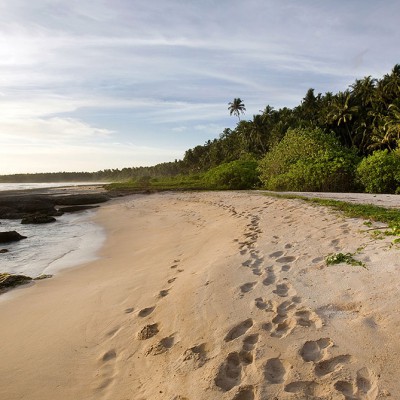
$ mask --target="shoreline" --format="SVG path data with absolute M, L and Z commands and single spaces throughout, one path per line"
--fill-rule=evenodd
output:
M 2 265 L 1 273 L 10 273 L 16 275 L 20 275 L 34 279 L 42 275 L 52 275 L 59 270 L 91 261 L 96 259 L 97 253 L 105 239 L 102 227 L 94 222 L 94 214 L 92 210 L 99 207 L 97 203 L 107 200 L 104 188 L 98 185 L 62 186 L 55 187 L 49 183 L 49 187 L 0 192 L 0 230 L 6 232 L 16 232 L 22 235 L 23 239 L 6 242 L 0 244 L 2 251 L 1 257 Z M 46 223 L 39 223 L 34 220 L 41 218 Z
M 0 333 L 0 343 L 7 343 L 0 361 L 0 397 L 12 400 L 21 398 L 28 393 L 30 399 L 97 399 L 101 398 L 158 399 L 260 399 L 273 396 L 284 399 L 303 399 L 307 396 L 340 399 L 350 395 L 361 399 L 375 399 L 390 392 L 394 395 L 400 391 L 400 385 L 395 377 L 399 370 L 398 357 L 400 343 L 397 331 L 399 302 L 394 298 L 387 299 L 386 292 L 396 291 L 399 272 L 398 250 L 389 247 L 390 240 L 373 241 L 363 230 L 362 221 L 338 217 L 325 208 L 312 206 L 298 200 L 276 199 L 255 193 L 225 192 L 171 193 L 129 196 L 106 203 L 97 211 L 96 220 L 106 228 L 107 238 L 97 261 L 63 271 L 50 280 L 12 291 L 19 294 L 0 305 L 0 319 L 4 327 Z M 342 265 L 326 267 L 324 260 L 330 252 L 353 252 L 362 245 L 364 249 L 359 256 L 366 264 L 368 269 Z

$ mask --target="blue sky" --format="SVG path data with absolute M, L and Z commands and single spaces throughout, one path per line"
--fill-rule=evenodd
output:
M 400 5 L 399 0 L 338 0 L 334 1 L 308 0 L 107 0 L 0 0 L 0 174 L 27 172 L 86 171 L 154 164 L 182 158 L 187 149 L 219 136 L 225 127 L 234 128 L 238 120 L 228 114 L 228 102 L 238 96 L 245 102 L 249 119 L 268 104 L 275 108 L 297 106 L 309 88 L 314 88 L 316 93 L 343 90 L 357 78 L 371 75 L 378 78 L 389 72 L 399 62 L 400 31 L 398 20 Z

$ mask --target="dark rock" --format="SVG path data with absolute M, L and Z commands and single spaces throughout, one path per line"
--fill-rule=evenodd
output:
M 33 280 L 31 279 L 33 278 L 23 275 L 14 275 L 6 273 L 0 273 L 0 291 L 4 290 L 5 289 L 28 283 Z
M 52 195 L 54 194 L 24 194 L 6 195 L 0 195 L 0 219 L 20 219 L 33 214 L 37 214 L 49 216 L 56 216 L 62 214 L 62 211 L 58 211 L 55 206 L 84 206 L 106 202 L 111 198 L 108 194 L 91 193 Z
M 29 214 L 39 213 L 45 215 L 54 215 L 57 211 L 54 206 L 54 201 L 50 197 L 33 195 L 14 195 L 12 196 L 4 196 L 0 197 L 0 218 L 9 219 L 18 219 L 23 217 L 24 215 Z
M 49 274 L 44 274 L 40 275 L 33 279 L 36 280 L 41 280 L 45 279 L 52 278 L 53 275 Z
M 56 222 L 56 220 L 54 217 L 47 215 L 32 215 L 24 217 L 21 221 L 21 224 L 42 224 Z
M 101 203 L 108 201 L 111 198 L 107 195 L 103 194 L 76 194 L 72 195 L 67 195 L 55 196 L 53 199 L 56 205 L 64 205 L 68 206 L 77 205 L 85 205 Z
M 5 232 L 0 232 L 0 243 L 5 243 L 9 242 L 18 241 L 26 238 L 26 236 L 23 236 L 18 233 L 19 232 L 13 231 L 9 231 Z
M 60 208 L 59 209 L 58 211 L 62 212 L 62 213 L 77 212 L 90 209 L 96 208 L 100 207 L 97 205 L 77 205 L 73 206 L 68 206 Z
M 0 249 L 0 254 L 5 253 L 6 253 L 10 250 L 6 249 Z

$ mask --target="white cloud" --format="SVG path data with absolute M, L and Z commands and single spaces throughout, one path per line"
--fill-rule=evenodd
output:
M 25 140 L 26 143 L 34 143 L 38 141 L 54 141 L 58 143 L 68 143 L 95 137 L 96 139 L 106 137 L 114 133 L 106 129 L 98 128 L 72 118 L 66 118 L 54 117 L 46 119 L 32 118 L 10 120 L 0 120 L 0 144 L 9 142 Z
M 87 0 L 0 0 L 0 143 L 9 146 L 22 138 L 34 156 L 40 147 L 58 140 L 66 146 L 78 139 L 84 147 L 95 139 L 111 151 L 109 158 L 104 152 L 101 160 L 105 163 L 120 151 L 113 148 L 111 143 L 127 143 L 132 140 L 138 145 L 154 149 L 167 142 L 171 148 L 187 148 L 218 136 L 227 120 L 233 126 L 236 120 L 228 119 L 227 103 L 237 96 L 244 99 L 249 117 L 267 104 L 276 107 L 296 105 L 310 86 L 318 92 L 342 90 L 356 78 L 368 75 L 377 77 L 389 71 L 398 60 L 396 51 L 400 37 L 400 29 L 397 22 L 400 6 L 397 0 L 387 0 L 384 7 L 375 2 L 367 0 L 320 2 L 313 0 L 278 2 L 274 0 L 205 0 L 201 1 L 157 0 L 142 2 L 127 0 L 91 2 Z

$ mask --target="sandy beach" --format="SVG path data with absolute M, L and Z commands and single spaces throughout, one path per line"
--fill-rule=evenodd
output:
M 400 399 L 400 297 L 400 249 L 390 245 L 393 237 L 375 240 L 362 220 L 345 218 L 324 207 L 312 205 L 299 200 L 280 199 L 247 192 L 204 192 L 136 195 L 115 199 L 101 206 L 95 219 L 107 229 L 108 237 L 97 261 L 57 274 L 54 278 L 13 290 L 0 299 L 0 400 L 59 400 L 109 399 L 114 400 L 201 400 L 342 399 L 347 400 Z M 344 264 L 326 266 L 325 257 L 334 252 L 353 253 L 358 251 L 356 258 L 365 263 L 366 268 Z

